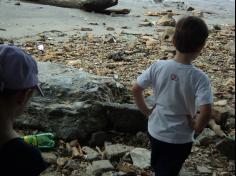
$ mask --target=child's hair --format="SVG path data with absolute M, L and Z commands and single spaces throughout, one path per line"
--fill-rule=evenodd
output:
M 173 40 L 174 44 L 178 51 L 182 53 L 193 53 L 199 50 L 199 47 L 203 47 L 209 35 L 209 31 L 207 26 L 205 22 L 200 18 L 192 16 L 187 16 L 189 17 L 184 17 L 182 18 L 177 22 L 176 29 Z

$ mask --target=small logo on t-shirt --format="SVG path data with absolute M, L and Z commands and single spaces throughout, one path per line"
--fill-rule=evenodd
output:
M 175 74 L 171 74 L 171 80 L 176 81 L 178 80 L 178 76 Z

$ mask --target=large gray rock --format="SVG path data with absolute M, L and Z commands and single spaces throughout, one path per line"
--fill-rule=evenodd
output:
M 106 113 L 110 123 L 110 128 L 113 130 L 124 132 L 127 132 L 136 133 L 139 131 L 145 131 L 147 128 L 147 118 L 143 115 L 141 113 L 134 104 L 128 104 L 110 103 L 104 103 L 103 106 L 106 111 Z
M 119 161 L 121 157 L 122 158 L 127 152 L 129 152 L 133 149 L 135 148 L 131 146 L 128 146 L 120 144 L 113 144 L 115 145 L 111 145 L 105 146 L 105 154 L 108 159 L 113 161 L 115 160 Z
M 99 153 L 91 148 L 89 147 L 84 147 L 82 148 L 83 152 L 87 153 L 86 154 L 85 156 L 87 157 L 85 159 L 88 161 L 93 161 L 98 159 L 99 157 Z
M 196 173 L 195 173 L 188 168 L 187 168 L 184 166 L 181 170 L 179 174 L 179 176 L 196 176 Z
M 86 101 L 115 102 L 122 102 L 127 93 L 127 91 L 124 86 L 117 82 L 112 78 L 93 75 L 86 72 L 81 71 L 75 68 L 68 67 L 63 65 L 48 63 L 38 63 L 39 69 L 39 78 L 43 89 L 46 95 L 44 102 L 58 102 L 58 100 L 62 100 L 59 102 L 67 102 L 69 97 L 69 101 L 80 102 Z
M 21 0 L 24 1 L 30 1 L 43 4 L 57 6 L 61 7 L 76 8 L 83 9 L 89 11 L 94 11 L 99 12 L 104 10 L 110 7 L 114 6 L 118 4 L 118 0 Z
M 45 162 L 49 163 L 50 164 L 56 164 L 57 162 L 58 157 L 53 153 L 49 152 L 51 153 L 47 152 L 42 152 L 42 156 Z
M 147 169 L 151 167 L 151 162 L 150 164 L 151 158 L 151 152 L 149 150 L 142 148 L 136 148 L 130 152 L 130 155 L 132 159 L 133 163 L 133 165 L 137 167 L 138 168 L 143 169 Z
M 195 145 L 199 145 L 208 146 L 212 143 L 214 142 L 214 141 L 217 137 L 216 133 L 210 129 L 209 128 L 205 128 L 203 132 L 198 136 L 195 142 Z
M 86 140 L 90 137 L 93 132 L 104 131 L 111 129 L 115 129 L 122 132 L 136 132 L 145 130 L 147 121 L 134 105 L 120 104 L 127 101 L 127 90 L 120 84 L 111 78 L 92 75 L 74 68 L 68 67 L 61 65 L 49 63 L 39 63 L 39 78 L 41 82 L 41 86 L 45 94 L 45 97 L 38 96 L 34 97 L 26 115 L 16 120 L 16 127 L 23 128 L 21 127 L 35 128 L 43 131 L 55 133 L 56 137 L 68 140 L 77 138 L 81 141 Z
M 176 21 L 172 16 L 172 14 L 167 14 L 169 15 L 163 16 L 162 19 L 161 17 L 157 23 L 157 25 L 164 26 L 170 26 L 175 27 L 176 23 Z
M 87 169 L 87 176 L 100 176 L 104 173 L 110 171 L 114 171 L 115 169 L 109 160 L 102 160 L 98 161 L 94 161 Z

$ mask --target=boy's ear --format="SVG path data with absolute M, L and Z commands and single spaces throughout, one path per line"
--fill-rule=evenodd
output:
M 26 105 L 28 101 L 32 95 L 33 94 L 33 90 L 28 89 L 30 90 L 26 90 L 20 91 L 18 92 L 16 97 L 16 101 L 18 105 Z
M 206 43 L 204 43 L 204 44 L 198 47 L 196 51 L 197 52 L 201 52 L 201 51 L 205 46 Z

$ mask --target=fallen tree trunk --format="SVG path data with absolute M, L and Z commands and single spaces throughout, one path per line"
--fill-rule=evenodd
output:
M 91 11 L 100 12 L 110 7 L 114 6 L 118 4 L 118 0 L 21 0 L 24 1 L 29 1 L 42 4 L 49 5 L 57 6 L 62 7 L 73 8 L 77 8 L 82 9 L 87 11 Z

